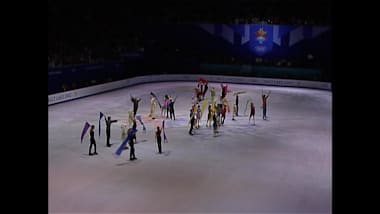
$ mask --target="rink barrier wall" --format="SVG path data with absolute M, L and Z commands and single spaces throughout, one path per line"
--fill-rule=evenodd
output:
M 210 82 L 228 83 L 243 84 L 260 85 L 281 86 L 292 87 L 307 88 L 327 90 L 331 90 L 331 83 L 323 82 L 299 80 L 276 79 L 268 78 L 242 77 L 231 76 L 209 75 L 196 75 L 186 74 L 180 75 L 175 74 L 171 75 L 152 75 L 135 77 L 123 80 L 87 87 L 54 94 L 48 95 L 48 105 L 50 105 L 58 103 L 85 97 L 130 86 L 139 84 L 159 82 L 176 81 L 198 81 L 200 77 L 207 79 Z

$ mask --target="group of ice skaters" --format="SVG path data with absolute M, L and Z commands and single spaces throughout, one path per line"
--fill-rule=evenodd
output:
M 211 97 L 211 103 L 205 98 L 208 87 L 208 81 L 202 78 L 199 79 L 194 95 L 192 98 L 193 102 L 190 112 L 190 127 L 189 134 L 193 136 L 193 128 L 199 129 L 202 115 L 208 105 L 208 112 L 206 124 L 206 127 L 213 127 L 213 132 L 214 136 L 218 136 L 218 127 L 223 126 L 226 116 L 226 114 L 230 112 L 230 104 L 226 96 L 228 92 L 231 92 L 226 84 L 221 83 L 221 95 L 217 100 L 215 88 L 211 87 L 210 91 Z M 137 127 L 136 116 L 140 100 L 142 99 L 131 96 L 131 101 L 133 105 L 133 111 L 128 111 L 128 124 L 121 124 L 121 140 L 125 141 L 129 134 Z M 175 121 L 174 104 L 177 97 L 174 98 L 166 94 L 164 97 L 162 106 L 160 102 L 158 102 L 161 109 L 161 117 L 168 118 Z M 95 125 L 92 125 L 90 131 L 90 140 L 89 155 L 96 155 L 96 144 L 94 136 Z M 111 120 L 110 116 L 105 117 L 106 129 L 106 143 L 107 147 L 111 146 L 110 141 L 109 143 L 110 137 L 111 124 L 119 120 Z M 156 119 L 157 97 L 152 91 L 151 94 L 151 109 L 149 115 L 153 120 Z M 245 93 L 244 91 L 240 91 L 233 94 L 236 98 L 235 104 L 233 106 L 232 120 L 235 120 L 235 116 L 238 116 L 239 94 Z M 158 152 L 162 154 L 161 139 L 161 134 L 163 127 L 157 126 L 155 132 L 155 136 L 158 147 Z M 136 160 L 134 145 L 136 142 L 136 134 L 134 134 L 129 141 L 130 148 L 130 160 Z M 271 92 L 270 91 L 266 94 L 262 91 L 263 120 L 267 119 L 266 113 L 267 105 L 267 100 Z M 252 117 L 254 125 L 255 123 L 255 107 L 253 101 L 250 101 L 250 105 L 249 124 Z M 94 145 L 95 152 L 91 154 L 91 149 Z M 203 101 L 202 108 L 201 105 L 202 100 Z M 128 149 L 127 145 L 124 149 Z
M 133 105 L 133 111 L 128 111 L 128 126 L 125 122 L 121 126 L 121 140 L 125 141 L 128 136 L 133 130 L 137 128 L 137 118 L 136 116 L 139 105 L 141 98 L 138 98 L 131 95 L 130 98 Z M 161 109 L 161 117 L 165 117 L 165 111 L 166 113 L 166 118 L 175 119 L 174 106 L 176 99 L 168 95 L 164 95 L 163 106 L 159 101 L 158 103 Z M 94 135 L 95 126 L 91 124 L 90 129 L 90 141 L 89 154 L 90 156 L 99 154 L 96 151 L 96 143 Z M 106 130 L 106 146 L 111 148 L 110 137 L 110 132 L 112 123 L 118 122 L 118 120 L 111 120 L 111 116 L 105 116 Z M 156 116 L 156 111 L 157 103 L 156 98 L 158 97 L 151 91 L 151 110 L 148 116 L 155 120 Z M 134 144 L 137 144 L 136 137 L 135 133 L 128 142 L 130 146 L 130 161 L 136 160 L 135 153 Z M 158 153 L 161 154 L 162 152 L 161 139 L 161 134 L 163 127 L 157 126 L 155 133 L 156 140 L 158 147 Z M 94 152 L 92 153 L 91 151 L 94 146 Z M 127 145 L 124 149 L 129 149 Z
M 193 97 L 193 102 L 192 106 L 190 110 L 190 127 L 189 134 L 193 136 L 193 128 L 200 129 L 200 123 L 205 106 L 209 105 L 208 106 L 208 112 L 206 124 L 206 127 L 213 127 L 213 133 L 215 137 L 218 133 L 218 127 L 224 125 L 226 114 L 230 112 L 230 105 L 228 100 L 226 96 L 228 92 L 231 92 L 226 84 L 221 83 L 221 96 L 216 100 L 216 94 L 215 89 L 213 86 L 210 91 L 211 97 L 211 102 L 212 103 L 208 104 L 208 99 L 205 99 L 206 94 L 208 87 L 208 81 L 202 78 L 201 77 L 195 89 L 195 93 Z M 235 120 L 235 116 L 238 116 L 239 94 L 246 93 L 243 91 L 238 91 L 233 94 L 236 99 L 233 109 L 232 120 Z M 263 116 L 263 120 L 267 120 L 266 112 L 267 106 L 267 100 L 271 92 L 269 91 L 266 95 L 262 90 L 262 100 Z M 254 123 L 255 125 L 255 109 L 254 102 L 250 100 L 250 105 L 249 124 L 252 117 Z M 203 100 L 202 109 L 201 108 L 201 103 Z
M 131 96 L 131 101 L 133 104 L 133 111 L 128 111 L 129 115 L 128 119 L 129 121 L 129 125 L 128 127 L 125 123 L 121 125 L 122 132 L 121 133 L 121 139 L 123 142 L 132 131 L 133 130 L 137 128 L 136 115 L 138 109 L 138 105 L 141 100 L 142 99 Z M 111 135 L 111 124 L 119 121 L 117 120 L 111 120 L 111 116 L 105 116 L 104 118 L 106 126 L 106 145 L 107 147 L 111 147 L 110 139 Z M 91 124 L 90 135 L 90 140 L 89 155 L 97 155 L 96 148 L 96 142 L 94 136 L 94 132 L 95 126 Z M 136 142 L 136 134 L 133 134 L 128 142 L 131 149 L 130 150 L 130 159 L 131 161 L 136 160 L 134 145 Z M 91 153 L 91 149 L 94 145 L 94 153 Z M 124 149 L 129 149 L 127 145 Z

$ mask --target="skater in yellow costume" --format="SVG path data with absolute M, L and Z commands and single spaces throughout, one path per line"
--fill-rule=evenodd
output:
M 155 114 L 157 103 L 156 104 L 156 100 L 152 95 L 151 102 L 151 110 L 149 116 L 150 117 L 155 118 Z
M 128 114 L 128 119 L 129 127 L 132 127 L 133 123 L 134 118 L 135 119 L 132 111 L 129 111 Z

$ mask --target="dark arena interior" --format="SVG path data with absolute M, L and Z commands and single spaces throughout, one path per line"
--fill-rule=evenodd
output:
M 48 209 L 50 213 L 227 213 L 332 213 L 332 41 L 331 2 L 324 0 L 301 1 L 297 0 L 282 0 L 254 1 L 242 0 L 222 2 L 214 1 L 195 2 L 186 1 L 161 1 L 135 3 L 87 2 L 68 3 L 64 1 L 48 1 Z

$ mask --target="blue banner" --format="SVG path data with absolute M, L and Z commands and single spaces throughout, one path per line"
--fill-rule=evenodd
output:
M 133 129 L 125 140 L 119 147 L 116 151 L 115 154 L 118 156 L 120 156 L 126 145 L 130 139 L 137 131 L 137 129 Z
M 268 53 L 272 50 L 273 44 L 273 26 L 269 25 L 261 25 L 263 26 L 255 25 L 251 25 L 250 28 L 250 39 L 249 44 L 250 50 L 257 54 L 258 56 L 262 56 Z
M 87 131 L 90 126 L 90 124 L 86 121 L 82 131 L 81 138 L 81 144 L 82 142 L 84 137 Z

